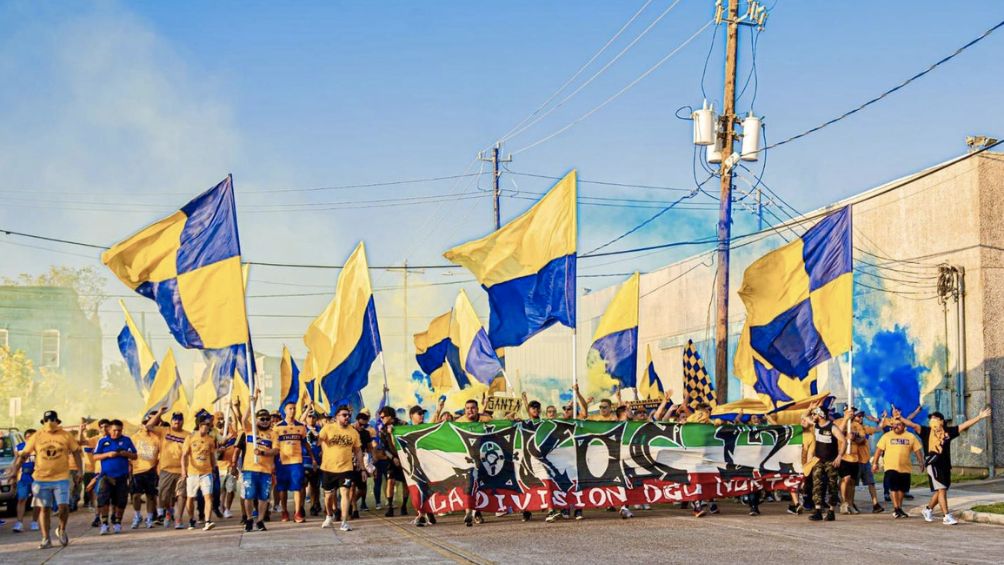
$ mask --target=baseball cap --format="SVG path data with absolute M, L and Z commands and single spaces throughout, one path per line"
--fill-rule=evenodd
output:
M 171 420 L 184 420 L 184 414 L 181 412 L 174 412 L 173 414 L 172 412 Z
M 379 416 L 385 416 L 394 417 L 396 416 L 396 412 L 394 408 L 390 406 L 385 406 L 380 409 Z
M 361 411 L 357 414 L 356 419 L 358 420 L 369 421 L 370 419 L 370 413 Z
M 266 409 L 259 409 L 255 414 L 256 418 L 261 419 L 270 419 L 271 417 L 271 413 Z
M 371 414 L 370 411 L 367 407 L 363 407 L 365 408 L 360 409 L 358 413 L 361 414 L 365 414 L 368 418 Z
M 416 405 L 411 407 L 409 411 L 409 415 L 419 413 L 423 414 L 423 415 L 427 413 L 427 410 L 418 405 Z
M 541 404 L 538 400 L 533 400 L 528 403 L 528 407 L 533 408 L 539 409 L 541 408 Z
M 62 422 L 58 417 L 57 411 L 50 410 L 45 412 L 44 413 L 40 423 L 53 422 L 58 424 Z

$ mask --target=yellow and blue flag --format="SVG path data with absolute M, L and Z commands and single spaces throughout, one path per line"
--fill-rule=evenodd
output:
M 717 400 L 714 391 L 714 385 L 692 340 L 688 340 L 687 346 L 683 352 L 683 369 L 684 401 L 691 409 L 695 409 L 699 404 L 705 403 L 712 407 L 717 406 Z
M 304 337 L 308 352 L 306 363 L 313 378 L 318 380 L 331 409 L 337 408 L 337 402 L 348 401 L 368 384 L 368 374 L 371 366 L 382 350 L 379 330 L 364 245 L 361 241 L 346 262 L 339 276 L 334 297 L 325 310 L 310 324 Z
M 747 309 L 746 329 L 750 348 L 781 374 L 805 379 L 814 366 L 851 349 L 852 330 L 852 209 L 848 206 L 828 215 L 797 239 L 753 262 L 745 271 L 739 294 Z M 736 372 L 740 374 L 739 364 L 748 364 L 750 360 L 736 356 Z
M 462 389 L 469 385 L 466 375 L 462 372 L 456 376 L 453 366 L 460 367 L 459 352 L 450 340 L 451 321 L 454 314 L 452 310 L 433 319 L 426 331 L 414 335 L 414 342 L 416 350 L 416 359 L 421 370 L 430 377 L 430 384 L 434 391 L 441 392 L 452 390 L 458 386 Z M 450 362 L 455 357 L 455 363 Z
M 646 345 L 646 360 L 644 373 L 638 381 L 637 390 L 639 400 L 661 400 L 665 394 L 665 390 L 654 366 L 650 346 Z
M 145 228 L 102 254 L 102 262 L 126 285 L 141 295 L 155 301 L 174 338 L 185 348 L 212 349 L 247 343 L 248 328 L 241 274 L 239 242 L 232 179 L 228 178 L 188 203 L 181 210 Z
M 120 299 L 119 303 L 125 318 L 125 325 L 118 335 L 117 340 L 120 351 L 142 397 L 146 399 L 155 377 L 159 366 L 152 352 L 125 306 L 124 302 Z
M 188 399 L 180 377 L 172 350 L 168 349 L 165 357 L 159 367 L 145 405 L 144 413 L 166 407 L 169 414 L 179 412 L 187 416 L 189 411 Z
M 465 374 L 484 384 L 491 384 L 494 379 L 503 373 L 503 367 L 476 312 L 465 291 L 461 288 L 455 301 L 450 326 L 450 339 L 458 357 L 454 371 L 458 381 L 465 380 L 469 382 L 469 378 L 461 378 L 459 374 Z
M 623 388 L 636 388 L 637 378 L 638 332 L 639 308 L 639 289 L 640 275 L 636 271 L 620 288 L 601 317 L 594 336 L 591 348 L 596 350 L 604 362 L 606 373 L 620 382 Z
M 786 403 L 803 400 L 818 393 L 816 368 L 810 369 L 808 374 L 804 379 L 785 375 L 776 369 L 752 348 L 749 341 L 749 329 L 746 325 L 741 333 L 735 354 L 734 368 L 737 375 L 742 381 L 753 386 L 754 390 L 763 402 L 778 407 Z
M 206 412 L 211 414 L 215 411 L 214 406 L 216 402 L 220 397 L 213 382 L 213 376 L 214 367 L 207 365 L 198 381 L 196 383 L 193 392 L 193 396 L 190 408 L 190 416 L 193 422 L 200 412 Z
M 576 258 L 577 223 L 576 212 L 577 173 L 573 169 L 530 209 L 495 232 L 481 239 L 463 244 L 444 253 L 446 259 L 471 271 L 488 294 L 490 309 L 488 337 L 495 347 L 518 346 L 540 331 L 556 323 L 575 328 Z
M 280 371 L 279 412 L 283 415 L 283 410 L 286 404 L 292 403 L 295 406 L 299 406 L 301 389 L 300 378 L 300 372 L 287 347 L 284 344 L 280 364 Z

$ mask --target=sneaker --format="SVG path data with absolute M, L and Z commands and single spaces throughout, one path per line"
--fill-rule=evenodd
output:
M 47 538 L 44 538 L 41 542 L 38 547 L 39 550 L 51 548 L 52 546 L 51 540 Z
M 343 521 L 340 527 L 340 531 L 345 532 L 352 531 L 352 529 L 348 522 Z
M 189 521 L 188 530 L 195 530 L 196 528 L 196 520 L 193 519 Z
M 335 509 L 333 517 L 333 520 L 337 522 L 341 522 L 342 520 L 342 514 L 340 509 Z
M 130 529 L 138 529 L 139 526 L 141 522 L 141 517 L 137 514 L 135 514 L 130 526 Z
M 306 520 L 302 512 L 297 511 L 294 515 L 293 519 L 295 523 L 302 523 Z
M 561 515 L 561 512 L 555 509 L 551 509 L 548 513 L 545 518 L 545 523 L 552 523 L 558 519 Z
M 435 514 L 431 513 L 430 513 L 426 515 L 428 522 L 430 525 L 434 525 L 438 522 L 437 521 Z
M 210 521 L 207 520 L 204 525 L 203 529 L 204 531 L 208 531 L 214 528 L 215 526 L 214 522 Z
M 584 519 L 583 513 L 581 509 L 576 509 L 574 512 L 574 519 L 580 521 Z
M 16 521 L 13 527 L 12 528 L 12 532 L 15 533 L 19 533 L 23 532 L 23 523 L 20 521 Z
M 694 515 L 696 518 L 700 518 L 708 514 L 709 508 L 708 506 L 702 503 L 697 503 L 694 507 Z
M 894 509 L 893 517 L 896 519 L 905 518 L 909 518 L 909 515 L 905 513 L 905 512 L 898 508 Z
M 154 527 L 154 523 L 152 519 L 148 517 L 145 522 L 146 527 L 147 529 L 151 529 Z
M 484 524 L 484 519 L 482 513 L 479 511 L 475 511 L 474 515 L 474 519 L 475 523 L 479 524 Z
M 933 514 L 933 510 L 925 506 L 922 510 L 922 516 L 926 522 L 934 522 Z
M 860 514 L 860 511 L 856 505 L 856 504 L 852 503 L 849 505 L 849 509 L 851 513 L 852 514 L 856 514 L 854 515 Z
M 822 521 L 823 519 L 822 515 L 819 509 L 816 509 L 809 517 L 810 522 L 811 521 Z
M 366 502 L 364 500 L 362 503 L 361 501 L 360 507 L 359 509 L 363 511 L 368 511 L 370 510 Z
M 789 504 L 787 508 L 787 512 L 788 514 L 797 515 L 799 512 L 799 505 Z
M 532 513 L 528 511 L 523 511 L 522 514 L 522 522 L 527 522 L 531 520 L 532 518 Z
M 358 510 L 353 510 L 351 513 L 351 519 L 355 520 L 360 519 L 360 515 Z M 399 515 L 404 516 L 408 515 L 404 511 Z
M 750 508 L 749 515 L 752 516 L 758 516 L 761 514 L 758 508 L 754 506 Z
M 709 512 L 712 514 L 719 514 L 719 508 L 716 502 L 712 502 L 709 506 Z
M 651 505 L 646 503 L 641 505 L 642 509 L 643 510 L 647 510 L 645 511 L 651 510 Z
M 620 514 L 622 519 L 629 519 L 634 517 L 634 515 L 629 508 L 625 506 L 620 509 Z
M 884 501 L 887 502 L 891 502 L 891 498 L 889 494 L 885 492 L 884 497 Z
M 473 523 L 473 517 L 472 513 L 468 512 L 466 514 L 465 512 L 464 522 L 466 527 L 472 527 Z
M 844 503 L 843 503 L 841 504 L 840 505 L 840 513 L 843 515 L 848 515 L 852 512 L 850 512 L 848 504 Z
M 874 504 L 872 509 L 872 513 L 880 513 L 884 512 L 884 508 L 881 504 L 875 503 L 877 504 Z
M 101 524 L 100 517 L 96 515 L 95 516 L 91 523 L 91 527 L 99 527 Z
M 233 517 L 233 516 L 232 512 L 228 509 L 223 512 L 223 519 L 229 519 Z
M 374 509 L 378 511 L 382 509 L 382 506 L 380 502 L 376 502 Z
M 332 518 L 329 514 L 328 516 L 326 516 L 322 524 L 321 523 L 321 528 L 330 528 L 333 526 L 333 522 Z
M 30 524 L 30 531 L 38 531 L 39 529 L 39 525 L 36 521 L 32 521 Z
M 956 525 L 958 524 L 958 520 L 957 520 L 953 517 L 951 513 L 949 513 L 944 516 L 943 520 L 943 524 L 946 525 Z
M 402 505 L 400 509 L 400 516 L 407 516 L 408 514 L 408 512 L 406 506 Z
M 282 510 L 281 515 L 281 522 L 289 522 L 290 520 L 290 516 L 287 510 Z
M 244 531 L 247 532 L 252 532 L 254 526 L 253 521 L 249 520 L 246 520 L 244 524 Z
M 498 518 L 503 517 L 512 513 L 510 509 L 506 508 L 506 509 L 501 511 L 495 512 L 495 516 Z
M 160 526 L 164 525 L 164 523 L 165 517 L 162 515 L 158 515 L 154 520 L 154 524 L 158 526 Z
M 267 531 L 267 529 L 265 526 L 264 521 L 258 521 L 255 525 L 255 531 Z
M 570 511 L 568 509 L 564 509 L 560 511 L 560 515 L 562 519 L 570 519 L 571 517 Z
M 56 537 L 62 547 L 68 545 L 69 541 L 67 533 L 64 529 L 57 527 L 55 531 Z
M 112 525 L 112 530 L 114 534 L 120 534 L 122 530 L 122 527 L 120 523 L 116 523 Z
M 180 522 L 177 522 L 174 527 L 175 530 L 179 530 L 187 528 L 186 527 L 186 526 Z
M 173 520 L 169 518 L 168 518 L 163 521 L 163 524 L 165 529 L 169 529 L 173 527 Z
M 825 517 L 825 521 L 834 521 L 835 519 L 835 512 L 831 509 L 826 512 Z
M 388 508 L 384 515 L 386 517 L 393 517 L 394 515 L 394 508 L 392 507 L 388 507 Z
M 108 534 L 109 533 L 109 529 L 107 524 L 101 524 L 100 526 L 99 535 L 103 536 Z
M 424 527 L 428 524 L 427 523 L 426 519 L 422 516 L 418 516 L 412 521 L 412 525 L 413 525 L 417 527 Z

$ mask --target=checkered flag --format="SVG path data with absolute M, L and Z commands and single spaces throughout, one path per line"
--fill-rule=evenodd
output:
M 714 408 L 717 404 L 713 384 L 701 358 L 696 349 L 692 340 L 688 340 L 687 346 L 683 352 L 683 366 L 685 401 L 692 411 L 697 405 L 703 402 Z

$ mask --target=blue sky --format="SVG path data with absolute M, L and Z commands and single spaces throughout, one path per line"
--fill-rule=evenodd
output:
M 446 197 L 432 204 L 333 210 L 327 203 L 443 195 L 484 195 L 488 177 L 364 189 L 256 194 L 260 190 L 336 186 L 477 172 L 474 156 L 531 112 L 618 30 L 644 2 L 510 2 L 493 7 L 473 2 L 6 2 L 0 3 L 0 135 L 0 227 L 108 245 L 168 212 L 231 172 L 235 176 L 244 253 L 249 260 L 338 263 L 364 238 L 373 264 L 442 263 L 442 250 L 485 233 L 491 226 L 490 199 Z M 778 1 L 758 42 L 756 112 L 765 117 L 768 142 L 790 136 L 855 106 L 949 53 L 1004 17 L 1004 7 L 995 2 L 834 3 Z M 1004 135 L 999 65 L 1004 39 L 1002 30 L 926 78 L 850 119 L 767 154 L 765 181 L 796 209 L 811 209 L 960 154 L 967 134 Z M 512 171 L 559 176 L 574 166 L 585 179 L 688 188 L 694 185 L 690 124 L 673 116 L 680 106 L 701 104 L 701 73 L 712 38 L 712 26 L 630 91 L 567 132 L 515 156 Z M 505 145 L 517 152 L 595 107 L 701 28 L 713 15 L 713 1 L 683 0 L 615 64 L 563 106 Z M 330 271 L 258 269 L 253 272 L 251 294 L 318 293 L 311 296 L 253 299 L 252 313 L 301 317 L 252 319 L 258 347 L 277 355 L 283 342 L 301 356 L 303 329 L 324 306 L 335 275 Z M 52 263 L 94 264 L 93 254 L 81 249 L 2 238 L 0 275 L 42 271 Z M 617 245 L 631 247 L 714 235 L 715 210 L 673 211 Z M 649 216 L 653 209 L 581 206 L 580 247 L 589 250 Z M 419 332 L 430 317 L 450 308 L 455 285 L 414 291 L 408 333 Z M 378 302 L 387 350 L 404 351 L 400 292 L 386 292 Z M 647 271 L 693 252 L 689 249 L 664 252 L 601 267 L 581 266 L 583 273 Z M 669 0 L 655 0 L 582 78 L 590 76 L 670 5 Z M 582 184 L 580 195 L 667 202 L 681 193 Z M 711 99 L 721 98 L 723 34 L 718 33 L 703 86 Z M 503 186 L 517 197 L 546 190 L 549 180 L 505 174 Z M 751 59 L 749 30 L 741 30 L 740 81 L 745 81 Z M 524 210 L 531 201 L 506 197 L 502 204 L 504 220 Z M 375 287 L 400 286 L 401 274 L 373 271 Z M 735 232 L 743 233 L 756 227 L 750 213 L 738 211 Z M 412 274 L 412 281 L 443 282 L 449 275 L 432 271 Z M 410 371 L 405 353 L 387 354 L 394 371 Z M 122 319 L 109 313 L 104 330 L 113 336 Z M 620 281 L 614 276 L 579 284 L 596 288 Z M 737 106 L 748 112 L 752 85 Z M 153 311 L 136 298 L 130 307 Z M 57 249 L 60 254 L 7 242 Z M 484 317 L 484 299 L 474 301 Z M 125 294 L 115 282 L 109 291 Z

